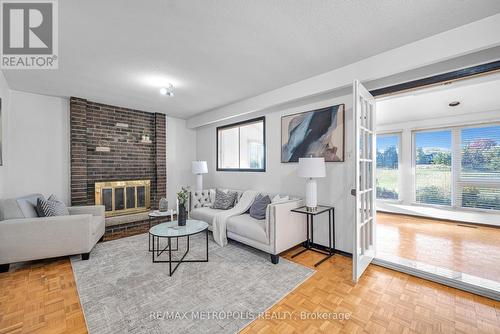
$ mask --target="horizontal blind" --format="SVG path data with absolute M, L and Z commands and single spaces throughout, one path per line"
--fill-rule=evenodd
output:
M 460 129 L 460 159 L 457 159 L 457 164 L 456 169 L 459 173 L 458 197 L 461 207 L 494 210 L 500 210 L 500 125 L 489 125 L 478 127 L 469 127 Z
M 420 203 L 438 205 L 445 205 L 450 206 L 452 201 L 451 197 L 452 177 L 451 169 L 452 159 L 452 134 L 451 130 L 438 130 L 436 131 L 417 131 L 414 133 L 415 149 L 415 178 L 416 202 Z

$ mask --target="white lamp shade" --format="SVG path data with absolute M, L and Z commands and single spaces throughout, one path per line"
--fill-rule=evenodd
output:
M 208 173 L 207 161 L 192 161 L 192 173 L 195 174 L 203 174 Z
M 318 178 L 325 177 L 326 175 L 325 161 L 323 157 L 319 158 L 310 157 L 306 158 L 299 158 L 298 177 L 311 178 Z

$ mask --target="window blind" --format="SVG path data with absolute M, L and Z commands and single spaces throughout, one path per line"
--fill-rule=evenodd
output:
M 416 202 L 421 203 L 437 205 L 451 205 L 452 199 L 451 193 L 452 179 L 451 169 L 452 165 L 452 134 L 451 130 L 439 130 L 435 131 L 418 131 L 414 133 L 415 149 L 415 178 Z
M 460 158 L 455 162 L 457 163 L 456 170 L 459 171 L 459 176 L 457 194 L 457 201 L 463 208 L 473 208 L 493 210 L 500 210 L 500 125 L 489 125 L 487 126 L 460 128 L 460 147 L 459 152 Z

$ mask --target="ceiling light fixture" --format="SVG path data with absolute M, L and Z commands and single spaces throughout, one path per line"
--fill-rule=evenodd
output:
M 169 84 L 168 87 L 164 87 L 160 88 L 160 94 L 163 95 L 171 97 L 174 96 L 174 91 L 173 93 L 174 88 L 172 84 Z
M 451 107 L 455 107 L 461 104 L 460 103 L 459 101 L 453 101 L 449 103 L 450 108 Z

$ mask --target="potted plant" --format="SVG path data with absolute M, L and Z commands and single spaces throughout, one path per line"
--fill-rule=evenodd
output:
M 189 188 L 187 187 L 182 187 L 181 191 L 177 193 L 178 209 L 178 214 L 177 212 L 178 218 L 178 225 L 181 226 L 185 226 L 186 224 L 187 215 L 187 211 L 186 207 L 188 202 L 189 194 Z

